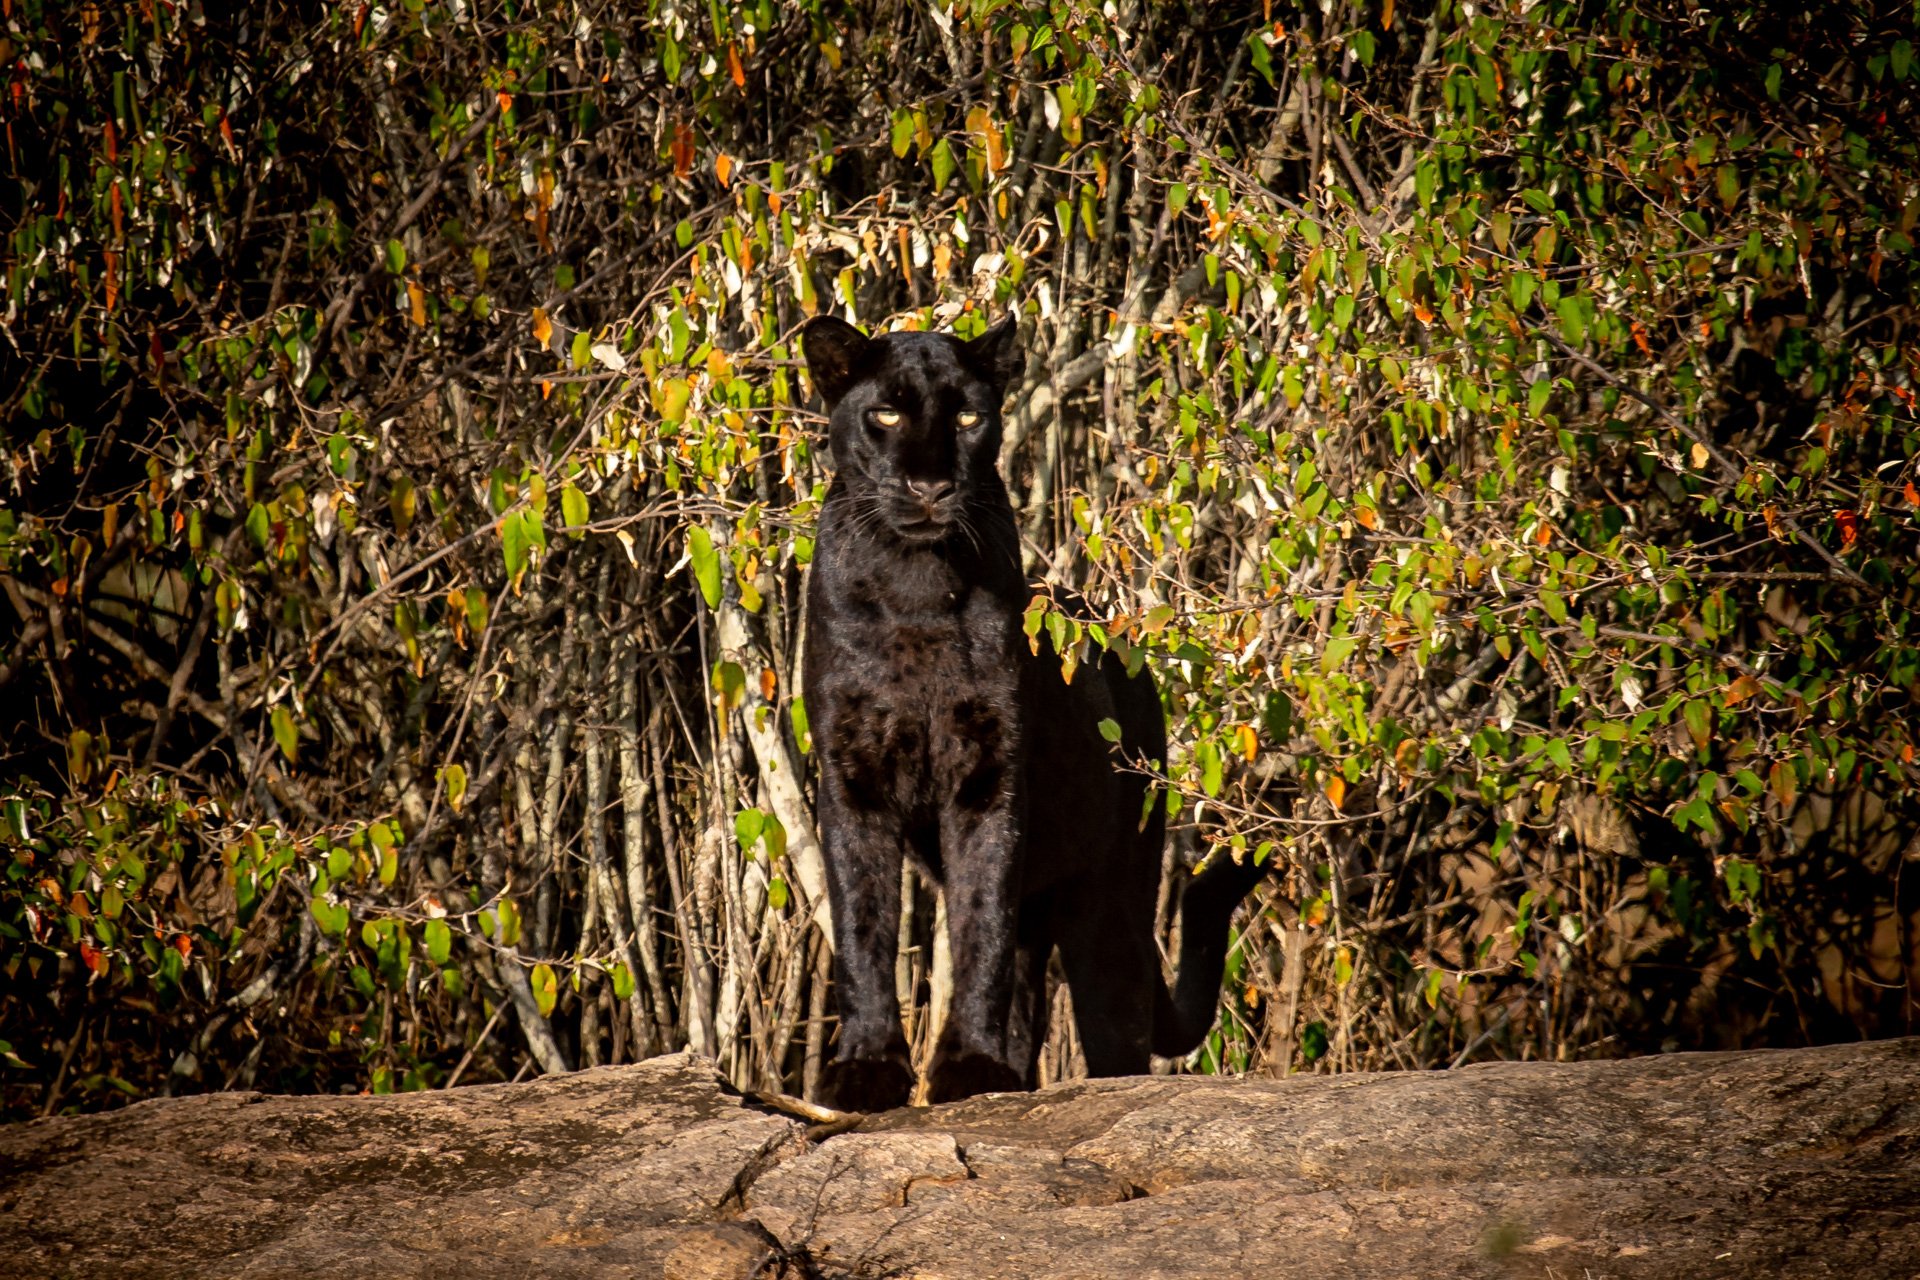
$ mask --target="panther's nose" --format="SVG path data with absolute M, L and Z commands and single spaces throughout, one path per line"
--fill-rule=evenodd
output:
M 908 479 L 905 484 L 909 492 L 928 506 L 935 505 L 952 494 L 955 487 L 952 481 L 944 479 L 924 480 Z

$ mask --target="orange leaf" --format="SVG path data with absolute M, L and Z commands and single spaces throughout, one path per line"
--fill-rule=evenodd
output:
M 1552 539 L 1552 528 L 1547 522 L 1541 521 L 1536 528 L 1534 539 L 1537 545 L 1546 546 Z
M 1343 777 L 1336 774 L 1328 777 L 1324 785 L 1324 793 L 1333 807 L 1337 811 L 1342 808 L 1347 785 Z
M 771 702 L 774 698 L 777 691 L 777 674 L 772 668 L 764 668 L 760 675 L 760 684 L 763 700 Z
M 1636 320 L 1631 323 L 1631 334 L 1638 348 L 1643 355 L 1650 357 L 1651 353 L 1650 345 L 1647 339 L 1645 327 L 1640 321 Z
M 1431 325 L 1435 313 L 1422 302 L 1417 302 L 1414 307 L 1414 313 L 1417 319 L 1424 325 Z
M 425 327 L 428 320 L 424 291 L 416 280 L 408 280 L 407 285 L 412 323 L 417 327 Z
M 952 255 L 951 247 L 947 243 L 942 243 L 935 248 L 933 259 L 934 269 L 937 277 L 943 278 L 949 275 Z
M 172 941 L 173 948 L 180 954 L 183 959 L 191 958 L 192 950 L 192 944 L 189 936 L 183 933 L 175 936 Z
M 1835 521 L 1841 533 L 1844 550 L 1851 550 L 1857 540 L 1859 533 L 1859 522 L 1857 514 L 1852 510 L 1843 508 L 1836 512 Z
M 728 61 L 730 75 L 736 87 L 744 88 L 746 83 L 746 74 L 736 45 L 729 43 L 728 48 Z
M 1769 785 L 1775 797 L 1783 808 L 1791 807 L 1797 792 L 1797 778 L 1792 768 L 1783 761 L 1773 764 L 1769 776 Z
M 543 347 L 548 347 L 552 336 L 552 324 L 544 308 L 536 306 L 533 310 L 532 317 L 532 328 L 535 339 Z
M 1395 0 L 1384 0 L 1381 16 L 1381 24 L 1383 31 L 1392 29 L 1395 13 Z
M 1762 508 L 1762 514 L 1770 535 L 1777 540 L 1785 540 L 1778 523 L 1777 506 L 1769 505 Z
M 502 90 L 497 93 L 496 99 L 501 113 L 504 114 L 512 109 L 514 101 L 513 95 L 506 91 Z
M 691 127 L 684 122 L 677 122 L 674 128 L 674 136 L 671 145 L 671 154 L 676 177 L 683 178 L 691 173 L 694 157 L 694 139 Z
M 729 186 L 734 163 L 731 157 L 724 153 L 720 153 L 715 160 L 715 173 L 722 186 Z
M 1727 686 L 1724 696 L 1724 700 L 1727 706 L 1731 707 L 1759 692 L 1760 688 L 1759 682 L 1752 676 L 1743 674 Z
M 1363 507 L 1355 507 L 1352 511 L 1353 519 L 1365 529 L 1371 531 L 1377 528 L 1377 516 L 1373 508 Z
M 1235 750 L 1249 763 L 1255 762 L 1258 752 L 1257 735 L 1252 725 L 1243 724 L 1236 727 L 1234 732 Z
M 553 390 L 553 384 L 551 380 L 543 379 L 539 383 L 543 400 L 550 398 Z
M 83 939 L 80 944 L 80 952 L 83 962 L 88 969 L 97 976 L 106 976 L 108 965 L 103 951 Z
M 1920 489 L 1917 489 L 1913 481 L 1909 480 L 1905 483 L 1903 494 L 1909 504 L 1916 507 L 1920 507 Z

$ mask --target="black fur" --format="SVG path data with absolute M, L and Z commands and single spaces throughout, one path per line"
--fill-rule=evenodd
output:
M 943 334 L 895 333 L 870 339 L 838 319 L 814 319 L 802 335 L 809 368 L 828 405 L 836 474 L 824 506 L 809 585 L 805 692 L 820 766 L 819 815 L 837 938 L 835 975 L 841 1022 L 837 1053 L 822 1079 L 823 1102 L 846 1109 L 875 1110 L 905 1103 L 913 1083 L 893 982 L 901 862 L 909 857 L 945 891 L 955 978 L 949 1015 L 927 1071 L 930 1101 L 1032 1086 L 1045 1026 L 1045 974 L 1053 947 L 1059 946 L 1090 1073 L 1104 1076 L 1145 1072 L 1151 1051 L 1173 1056 L 1193 1049 L 1212 1024 L 1231 910 L 1261 873 L 1223 862 L 1187 886 L 1178 990 L 1167 994 L 1152 933 L 1163 837 L 1161 805 L 1142 822 L 1146 779 L 1121 768 L 1098 723 L 1118 721 L 1127 756 L 1164 760 L 1166 727 L 1150 675 L 1131 677 L 1110 653 L 1064 682 L 1056 655 L 1033 655 L 1020 624 L 1031 590 L 1020 568 L 1016 527 L 998 467 L 1001 396 L 1020 359 L 1011 316 L 970 343 Z

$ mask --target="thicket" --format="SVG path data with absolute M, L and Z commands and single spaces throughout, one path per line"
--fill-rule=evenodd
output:
M 1008 307 L 1023 313 L 1027 370 L 1009 397 L 1005 459 L 1033 572 L 1090 598 L 1098 626 L 1033 604 L 1059 651 L 1138 650 L 1161 682 L 1171 726 L 1169 890 L 1203 856 L 1270 858 L 1277 872 L 1242 915 L 1218 1032 L 1184 1070 L 1331 1070 L 1799 1042 L 1911 1031 L 1916 1009 L 1917 464 L 1914 231 L 1920 212 L 1912 6 L 1335 0 L 1327 4 L 470 0 L 0 0 L 6 163 L 0 486 L 0 1097 L 9 1116 L 220 1086 L 378 1091 L 511 1077 L 695 1046 L 747 1085 L 807 1089 L 832 1035 L 798 635 L 813 516 L 831 471 L 793 335 L 809 315 L 971 333 Z M 907 895 L 900 981 L 921 1046 L 943 976 L 936 901 Z M 1047 1075 L 1076 1069 L 1069 1023 L 1057 1015 Z

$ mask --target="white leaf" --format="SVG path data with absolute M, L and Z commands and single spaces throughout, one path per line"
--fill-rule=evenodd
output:
M 1644 687 L 1634 672 L 1630 671 L 1622 678 L 1620 689 L 1621 696 L 1629 711 L 1636 711 L 1641 707 Z
M 595 360 L 615 372 L 624 371 L 627 366 L 627 361 L 612 341 L 604 341 L 590 345 L 590 353 Z

